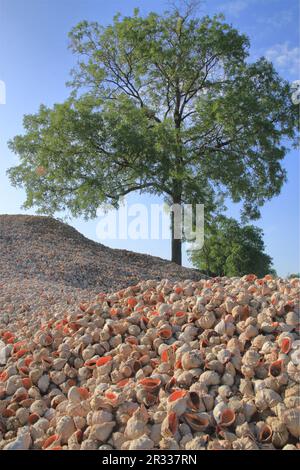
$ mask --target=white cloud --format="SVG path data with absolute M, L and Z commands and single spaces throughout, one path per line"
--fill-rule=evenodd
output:
M 269 48 L 265 53 L 266 58 L 273 62 L 276 67 L 282 71 L 284 71 L 294 75 L 300 76 L 300 47 L 291 47 L 288 42 L 286 42 L 281 44 L 277 44 Z

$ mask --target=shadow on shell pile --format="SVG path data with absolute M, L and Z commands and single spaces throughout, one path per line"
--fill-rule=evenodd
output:
M 222 278 L 195 282 L 145 281 L 113 294 L 100 294 L 92 304 L 81 304 L 76 312 L 66 313 L 64 317 L 48 317 L 37 332 L 29 331 L 27 338 L 20 339 L 17 331 L 0 330 L 0 449 L 44 449 L 48 450 L 75 449 L 173 449 L 200 450 L 231 449 L 238 450 L 281 449 L 290 450 L 299 448 L 299 387 L 300 373 L 298 300 L 300 283 L 298 279 L 284 280 L 266 276 L 263 280 L 249 274 L 241 278 Z

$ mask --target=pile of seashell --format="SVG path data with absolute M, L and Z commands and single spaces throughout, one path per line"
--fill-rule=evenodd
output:
M 0 330 L 0 449 L 91 450 L 119 449 L 128 450 L 172 449 L 197 450 L 250 450 L 269 449 L 297 450 L 300 433 L 300 407 L 299 384 L 300 379 L 299 302 L 300 279 L 273 279 L 270 275 L 258 280 L 253 274 L 240 278 L 219 278 L 194 282 L 146 281 L 112 294 L 99 294 L 93 303 L 80 305 L 77 311 L 47 318 L 43 314 L 39 331 L 28 331 L 22 338 L 19 331 Z

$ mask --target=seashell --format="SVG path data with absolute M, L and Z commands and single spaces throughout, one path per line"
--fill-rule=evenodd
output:
M 124 400 L 124 395 L 121 393 L 112 391 L 109 389 L 105 391 L 104 396 L 104 401 L 108 404 L 114 407 L 116 407 L 120 405 Z
M 203 363 L 203 360 L 200 351 L 194 350 L 195 351 L 191 351 L 184 353 L 181 359 L 182 366 L 184 370 L 188 370 L 200 367 Z
M 152 394 L 153 394 L 157 393 L 161 385 L 161 380 L 158 378 L 144 378 L 146 379 L 141 379 L 138 383 L 143 389 Z
M 229 373 L 225 373 L 222 377 L 221 379 L 221 383 L 230 387 L 232 387 L 234 384 L 234 380 L 235 382 L 234 376 Z
M 92 440 L 96 440 L 102 442 L 106 442 L 111 434 L 116 423 L 115 421 L 107 421 L 109 422 L 100 423 L 92 425 L 90 431 L 89 438 Z
M 244 332 L 245 337 L 249 340 L 250 340 L 258 335 L 258 328 L 256 326 L 249 324 L 251 325 L 248 325 Z
M 24 408 L 19 408 L 16 412 L 16 417 L 19 421 L 22 426 L 23 426 L 28 423 L 30 413 L 29 413 L 28 409 Z
M 85 439 L 87 440 L 83 440 L 83 441 L 81 444 L 80 450 L 98 450 L 99 446 L 99 442 L 97 440 L 93 439 Z
M 222 385 L 218 387 L 218 393 L 222 400 L 226 400 L 231 397 L 233 393 L 231 388 L 227 385 Z
M 278 377 L 283 371 L 283 362 L 282 360 L 278 360 L 271 363 L 269 369 L 269 374 L 273 377 Z
M 200 316 L 196 323 L 197 325 L 205 330 L 206 329 L 211 329 L 215 323 L 216 321 L 216 319 L 214 313 L 211 311 L 207 311 L 204 313 L 205 314 Z
M 43 416 L 47 408 L 47 407 L 44 401 L 42 400 L 36 400 L 31 404 L 30 409 L 31 413 L 34 413 L 40 416 Z
M 156 394 L 151 393 L 144 389 L 140 389 L 142 390 L 137 390 L 136 395 L 138 401 L 146 406 L 152 406 L 157 402 L 158 398 Z
M 30 447 L 32 440 L 29 432 L 25 431 L 24 433 L 23 431 L 20 435 L 19 434 L 15 440 L 5 445 L 4 450 L 28 450 Z
M 55 313 L 45 310 L 31 321 L 30 316 L 16 320 L 14 310 L 7 322 L 2 320 L 10 309 L 5 297 L 1 297 L 4 309 L 0 321 L 0 449 L 13 445 L 30 426 L 30 448 L 55 450 L 168 449 L 181 450 L 232 449 L 266 450 L 298 448 L 300 361 L 298 303 L 300 280 L 286 280 L 265 276 L 262 280 L 247 274 L 242 278 L 218 278 L 195 281 L 180 281 L 175 284 L 166 279 L 159 281 L 144 281 L 112 294 L 101 294 L 92 302 L 84 295 L 79 308 L 65 307 Z
M 297 313 L 293 311 L 289 311 L 286 316 L 285 320 L 286 324 L 291 326 L 295 328 L 299 323 L 299 317 Z
M 187 316 L 187 312 L 181 311 L 177 311 L 174 316 L 173 319 L 174 324 L 179 325 L 183 325 L 186 321 Z
M 170 312 L 171 308 L 171 305 L 164 303 L 162 303 L 159 308 L 158 311 L 160 315 L 163 315 Z
M 225 364 L 229 362 L 231 358 L 232 354 L 228 349 L 222 349 L 217 355 L 217 359 L 223 364 Z
M 157 336 L 162 339 L 167 340 L 171 338 L 172 336 L 172 329 L 170 328 L 165 327 L 160 329 L 159 329 L 157 333 Z
M 119 432 L 113 432 L 111 438 L 113 445 L 115 448 L 120 449 L 123 444 L 127 441 L 127 438 L 125 438 L 124 434 Z
M 89 393 L 88 390 L 82 387 L 71 386 L 68 392 L 68 398 L 71 402 L 75 403 L 79 403 L 89 397 Z
M 257 335 L 254 339 L 253 337 L 252 343 L 252 347 L 257 349 L 260 350 L 262 349 L 265 342 L 267 342 L 267 337 L 261 334 L 259 335 Z
M 275 447 L 279 449 L 283 448 L 288 441 L 289 438 L 289 434 L 285 424 L 278 419 L 274 417 L 271 417 L 267 419 L 267 421 L 270 426 L 272 430 L 272 443 Z
M 195 437 L 190 441 L 186 444 L 185 449 L 188 450 L 205 450 L 206 448 L 207 443 L 208 435 L 203 435 L 202 437 L 200 436 Z
M 179 445 L 176 440 L 177 439 L 173 438 L 169 437 L 170 438 L 163 438 L 159 443 L 159 448 L 162 450 L 179 450 Z
M 116 418 L 118 422 L 118 423 L 127 424 L 128 421 L 139 408 L 139 404 L 135 402 L 123 402 L 119 407 L 116 412 Z
M 293 408 L 295 409 L 290 409 L 284 412 L 282 417 L 283 421 L 283 422 L 286 426 L 288 430 L 294 437 L 299 438 L 300 436 L 300 425 L 299 427 L 300 419 L 300 408 Z
M 209 416 L 208 414 L 203 412 L 198 414 L 194 413 L 190 413 L 186 412 L 183 416 L 186 422 L 190 427 L 192 429 L 197 432 L 201 432 L 202 431 L 209 425 L 210 421 Z
M 161 439 L 161 423 L 156 423 L 151 426 L 151 431 L 149 436 L 152 441 L 153 441 L 155 446 L 158 446 L 159 442 Z
M 219 361 L 215 359 L 213 360 L 206 360 L 205 365 L 205 369 L 214 371 L 219 375 L 223 374 L 224 372 L 224 365 Z
M 198 328 L 190 324 L 186 324 L 182 329 L 183 330 L 182 333 L 179 334 L 178 339 L 187 343 L 191 342 L 197 336 L 198 332 Z
M 200 385 L 201 384 L 205 384 L 206 386 L 217 385 L 220 383 L 220 378 L 218 374 L 216 372 L 212 371 L 204 371 L 199 378 Z
M 166 438 L 171 437 L 173 437 L 176 433 L 178 429 L 178 420 L 177 415 L 174 411 L 170 411 L 162 422 L 161 427 L 161 435 Z
M 291 360 L 294 365 L 299 366 L 300 362 L 300 343 L 297 348 L 295 346 L 295 349 L 293 344 L 293 349 L 290 355 Z
M 261 411 L 263 411 L 267 409 L 267 408 L 271 408 L 275 407 L 278 403 L 282 402 L 282 399 L 280 395 L 273 390 L 264 388 L 259 390 L 258 390 L 255 396 L 255 404 L 257 408 Z
M 287 366 L 287 373 L 291 380 L 297 383 L 300 383 L 300 363 L 297 364 L 297 366 L 294 362 L 290 361 Z M 297 350 L 297 354 L 299 355 L 299 353 Z M 291 357 L 292 359 L 292 355 L 291 353 Z
M 252 381 L 248 379 L 241 379 L 240 381 L 239 390 L 243 396 L 247 396 L 251 397 L 254 396 L 254 392 L 253 388 Z
M 218 324 L 214 327 L 214 331 L 220 335 L 222 336 L 226 334 L 226 323 L 223 318 L 221 321 L 217 323 Z
M 170 364 L 174 362 L 175 355 L 174 352 L 173 348 L 167 348 L 169 347 L 165 348 L 164 349 L 161 353 L 161 358 L 162 362 L 168 363 Z M 164 346 L 166 345 L 161 345 Z
M 154 448 L 154 443 L 147 435 L 143 435 L 138 438 L 131 441 L 129 446 L 129 450 L 150 450 Z
M 200 408 L 204 408 L 204 406 L 201 399 L 200 398 L 199 394 L 195 391 L 190 391 L 188 395 L 187 404 L 188 407 L 193 410 L 196 411 L 200 410 Z
M 263 443 L 268 443 L 271 441 L 272 435 L 273 432 L 271 427 L 268 424 L 264 423 L 257 423 L 256 426 L 258 430 L 257 436 L 259 441 Z
M 283 337 L 279 343 L 281 351 L 282 352 L 285 354 L 288 354 L 291 349 L 292 345 L 292 339 L 290 337 L 286 336 L 284 337 Z
M 231 322 L 224 319 L 223 319 L 214 327 L 214 331 L 218 333 L 219 335 L 224 336 L 222 335 L 232 336 L 234 333 L 235 329 L 235 325 Z
M 250 421 L 253 416 L 257 411 L 257 409 L 253 401 L 247 401 L 243 402 L 243 414 L 247 422 L 251 422 Z
M 245 365 L 253 368 L 257 366 L 261 358 L 261 357 L 259 353 L 253 349 L 249 349 L 244 355 L 242 359 L 242 363 Z
M 13 347 L 11 344 L 7 344 L 7 345 L 2 341 L 0 339 L 0 366 L 6 365 L 8 359 L 13 351 Z
M 31 425 L 35 423 L 39 420 L 40 416 L 36 413 L 31 413 L 28 418 L 29 425 L 30 423 Z
M 6 385 L 5 390 L 7 395 L 13 395 L 17 390 L 19 388 L 22 386 L 22 382 L 20 377 L 16 375 L 13 375 L 9 377 L 6 383 Z
M 241 369 L 241 373 L 243 374 L 245 378 L 250 379 L 254 377 L 255 373 L 255 371 L 253 367 L 252 366 L 242 365 Z
M 235 413 L 233 409 L 228 407 L 224 402 L 220 402 L 213 410 L 213 415 L 215 420 L 218 425 L 226 427 L 232 425 L 235 420 Z
M 125 436 L 126 436 L 131 439 L 135 439 L 143 435 L 148 433 L 147 426 L 146 427 L 148 420 L 148 414 L 146 409 L 142 406 L 137 409 L 134 413 L 132 417 L 128 420 L 125 431 Z
M 42 445 L 42 449 L 45 450 L 47 450 L 54 447 L 60 446 L 60 437 L 58 434 L 54 434 L 45 439 L 45 440 Z
M 57 385 L 60 385 L 66 381 L 66 376 L 64 372 L 62 371 L 51 371 L 49 375 L 52 382 Z
M 45 374 L 41 376 L 38 381 L 37 384 L 38 387 L 42 393 L 46 393 L 48 389 L 50 383 L 50 379 L 48 375 Z
M 249 437 L 252 439 L 254 439 L 254 435 L 252 427 L 251 428 L 248 422 L 244 422 L 244 423 L 237 425 L 235 429 L 236 437 L 237 438 L 245 437 Z
M 216 439 L 214 440 L 209 441 L 207 446 L 207 450 L 212 451 L 220 450 L 224 450 L 224 448 L 222 444 L 223 441 L 217 440 Z
M 57 424 L 56 429 L 57 432 L 60 436 L 62 444 L 66 443 L 71 436 L 75 431 L 76 429 L 72 417 L 68 416 L 62 416 L 64 417 L 60 418 Z
M 170 412 L 175 412 L 177 416 L 181 415 L 186 411 L 187 405 L 188 396 L 187 391 L 183 390 L 176 390 L 168 397 L 167 404 L 167 410 Z
M 77 403 L 73 403 L 71 402 L 66 406 L 65 411 L 68 415 L 74 417 L 78 416 L 79 417 L 83 417 L 87 416 L 87 415 L 90 410 L 90 409 L 89 405 L 85 402 Z M 60 405 L 59 404 L 57 408 L 59 408 Z
M 232 316 L 235 321 L 239 321 L 241 318 L 243 314 L 243 307 L 241 305 L 237 305 L 233 303 L 232 302 L 233 307 L 230 310 L 232 311 L 227 310 L 229 314 L 230 312 Z
M 68 449 L 73 450 L 80 450 L 80 446 L 82 442 L 83 436 L 83 434 L 81 430 L 76 430 L 69 439 L 68 442 Z
M 249 451 L 250 450 L 259 450 L 258 446 L 257 445 L 252 438 L 251 438 L 247 436 L 246 437 L 242 437 L 236 440 L 232 443 L 232 449 L 235 450 L 245 450 Z

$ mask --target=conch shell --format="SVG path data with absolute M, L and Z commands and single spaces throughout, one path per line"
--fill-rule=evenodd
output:
M 178 427 L 178 419 L 176 414 L 173 410 L 172 412 L 168 413 L 166 417 L 163 421 L 161 427 L 161 433 L 163 437 L 167 438 L 172 437 L 176 434 Z
M 168 398 L 167 403 L 167 407 L 168 411 L 172 411 L 176 413 L 178 417 L 179 416 L 182 415 L 185 411 L 187 407 L 188 393 L 184 390 L 175 390 Z
M 184 417 L 186 422 L 194 431 L 199 432 L 203 431 L 209 424 L 210 421 L 209 416 L 207 413 L 198 413 L 200 414 L 192 413 L 184 413 L 183 417 Z
M 294 437 L 299 438 L 300 436 L 300 407 L 297 408 L 291 409 L 290 409 L 284 412 L 283 415 L 283 421 L 286 426 L 288 430 Z
M 235 411 L 231 408 L 227 407 L 229 406 L 223 402 L 221 402 L 214 408 L 213 412 L 213 415 L 215 420 L 218 425 L 222 426 L 227 427 L 233 424 L 235 420 Z

